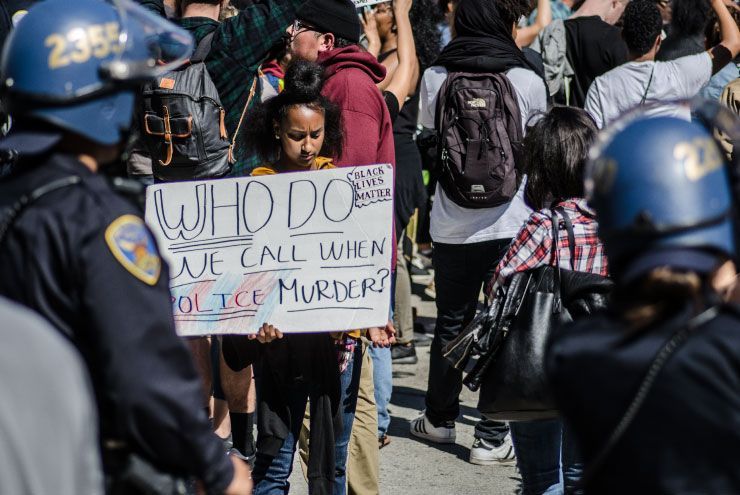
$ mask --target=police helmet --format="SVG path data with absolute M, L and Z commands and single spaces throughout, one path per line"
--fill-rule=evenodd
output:
M 193 40 L 189 33 L 129 0 L 48 0 L 34 5 L 12 31 L 4 47 L 0 71 L 0 87 L 12 118 L 48 129 L 73 132 L 101 145 L 114 145 L 124 139 L 131 124 L 136 92 L 140 84 L 178 66 L 188 59 L 193 49 Z M 59 138 L 53 135 L 12 143 L 13 130 L 1 147 L 8 148 L 24 143 L 29 149 L 19 151 L 36 152 Z
M 734 258 L 735 251 L 733 195 L 730 177 L 731 167 L 713 135 L 705 124 L 670 116 L 650 116 L 649 112 L 641 111 L 625 117 L 601 135 L 591 154 L 591 159 L 586 174 L 586 192 L 589 203 L 597 213 L 599 230 L 613 274 L 617 277 L 631 278 L 654 268 L 666 265 L 708 273 L 724 258 Z

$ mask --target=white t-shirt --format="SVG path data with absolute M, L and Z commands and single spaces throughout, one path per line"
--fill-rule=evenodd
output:
M 452 244 L 467 244 L 500 239 L 513 238 L 528 218 L 532 210 L 524 203 L 525 176 L 513 200 L 506 204 L 491 208 L 473 209 L 461 207 L 448 198 L 440 185 L 436 187 L 435 197 L 430 217 L 430 232 L 434 242 Z M 506 73 L 515 91 L 522 118 L 522 125 L 526 133 L 526 125 L 534 114 L 546 111 L 547 105 L 545 85 L 541 78 L 531 71 L 523 68 L 514 68 Z M 420 121 L 423 126 L 431 129 L 435 127 L 435 113 L 438 93 L 447 76 L 446 68 L 439 66 L 433 66 L 426 70 L 423 76 L 421 86 L 421 108 Z
M 683 57 L 668 62 L 654 61 L 629 62 L 613 69 L 595 79 L 588 91 L 585 108 L 594 118 L 601 129 L 611 123 L 625 112 L 639 105 L 647 91 L 645 103 L 666 102 L 694 97 L 711 78 L 712 61 L 708 51 L 699 54 Z M 690 120 L 689 108 L 670 105 L 652 108 L 645 113 L 649 116 L 671 116 Z

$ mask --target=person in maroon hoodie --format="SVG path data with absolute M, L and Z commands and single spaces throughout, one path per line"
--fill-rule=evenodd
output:
M 289 49 L 293 58 L 316 62 L 325 68 L 325 82 L 321 93 L 341 108 L 345 143 L 341 157 L 335 157 L 334 163 L 339 166 L 350 166 L 389 163 L 395 167 L 395 156 L 391 117 L 384 98 L 375 85 L 385 79 L 386 71 L 376 58 L 359 45 L 361 26 L 354 4 L 349 0 L 309 0 L 296 11 L 297 18 L 287 32 L 290 38 Z M 350 444 L 348 478 L 350 492 L 377 492 L 378 462 L 378 440 L 373 431 L 378 432 L 376 418 L 381 422 L 391 422 L 386 408 L 392 393 L 392 370 L 390 348 L 372 348 L 364 352 L 357 411 Z M 371 406 L 373 400 L 377 405 L 377 411 L 360 411 L 362 405 Z M 385 329 L 389 336 L 396 334 L 390 319 Z M 395 249 L 391 266 L 395 267 Z
M 389 163 L 395 166 L 395 158 L 391 119 L 383 97 L 375 85 L 384 80 L 386 73 L 385 68 L 359 44 L 361 26 L 354 4 L 349 0 L 309 0 L 297 12 L 297 19 L 288 30 L 290 37 L 290 50 L 294 58 L 317 62 L 325 68 L 326 81 L 322 93 L 340 107 L 344 122 L 345 145 L 341 158 L 334 161 L 338 166 Z

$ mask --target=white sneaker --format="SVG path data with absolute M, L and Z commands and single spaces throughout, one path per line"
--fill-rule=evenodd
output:
M 410 423 L 410 434 L 417 437 L 436 443 L 440 443 L 445 444 L 454 443 L 456 438 L 455 426 L 454 421 L 449 421 L 439 427 L 435 427 L 426 416 L 423 410 L 420 415 Z
M 496 447 L 482 439 L 476 438 L 470 451 L 469 463 L 479 465 L 491 465 L 505 463 L 510 463 L 516 460 L 513 447 L 510 436 L 508 433 L 503 442 L 500 446 Z

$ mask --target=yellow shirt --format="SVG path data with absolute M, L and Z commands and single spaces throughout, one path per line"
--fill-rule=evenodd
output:
M 267 164 L 256 168 L 251 172 L 251 176 L 255 176 L 274 175 L 279 173 L 272 164 Z M 316 157 L 316 163 L 318 167 L 316 170 L 323 170 L 336 168 L 333 164 L 331 158 L 321 157 Z M 305 170 L 308 171 L 314 171 L 312 170 Z
M 250 176 L 257 176 L 274 175 L 279 172 L 270 164 L 269 164 L 255 168 L 252 172 Z M 326 170 L 336 168 L 333 164 L 331 158 L 321 157 L 317 157 L 316 162 L 318 166 L 317 170 Z M 360 330 L 354 330 L 346 333 L 353 338 L 360 338 L 362 331 Z M 332 333 L 333 337 L 338 340 L 342 337 L 343 333 Z M 309 172 L 314 170 L 305 170 Z

